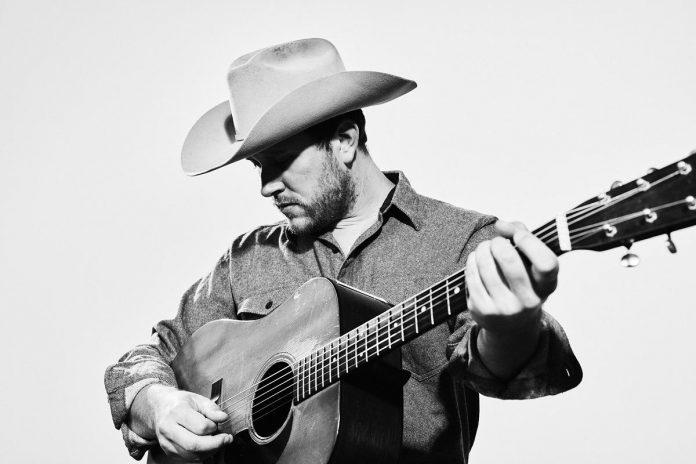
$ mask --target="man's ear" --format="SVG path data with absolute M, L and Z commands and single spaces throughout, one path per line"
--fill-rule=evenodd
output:
M 359 130 L 357 125 L 350 119 L 342 120 L 337 127 L 335 135 L 332 141 L 338 145 L 338 151 L 336 154 L 339 160 L 348 167 L 351 167 L 354 161 L 358 151 L 359 139 Z

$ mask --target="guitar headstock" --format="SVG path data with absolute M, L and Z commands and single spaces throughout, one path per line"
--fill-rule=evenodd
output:
M 644 176 L 627 183 L 615 186 L 608 191 L 586 201 L 534 232 L 559 255 L 567 251 L 583 249 L 599 251 L 621 246 L 629 246 L 634 242 L 690 226 L 696 224 L 696 151 L 686 158 L 657 170 L 653 170 Z

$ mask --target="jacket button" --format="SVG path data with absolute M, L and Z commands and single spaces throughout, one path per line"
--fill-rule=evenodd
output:
M 273 303 L 273 302 L 274 301 L 270 300 L 266 303 L 265 307 L 266 309 L 270 309 L 272 307 Z

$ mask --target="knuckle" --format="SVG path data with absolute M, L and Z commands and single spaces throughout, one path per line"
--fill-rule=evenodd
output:
M 513 315 L 519 313 L 522 309 L 522 304 L 518 299 L 513 297 L 514 298 L 508 298 L 500 303 L 499 312 L 505 315 Z

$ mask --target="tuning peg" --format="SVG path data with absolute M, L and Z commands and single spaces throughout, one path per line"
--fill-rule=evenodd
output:
M 648 167 L 647 174 L 649 174 L 657 170 L 657 168 L 651 167 L 649 169 Z
M 640 264 L 640 260 L 639 256 L 635 254 L 630 251 L 633 242 L 629 242 L 626 246 L 627 252 L 621 259 L 621 264 L 625 267 L 630 268 L 638 266 Z
M 667 236 L 666 242 L 666 246 L 670 253 L 674 254 L 678 251 L 676 246 L 671 237 L 671 233 L 667 233 L 666 238 Z
M 623 185 L 623 182 L 619 180 L 616 180 L 611 184 L 610 189 L 613 189 L 619 187 Z

